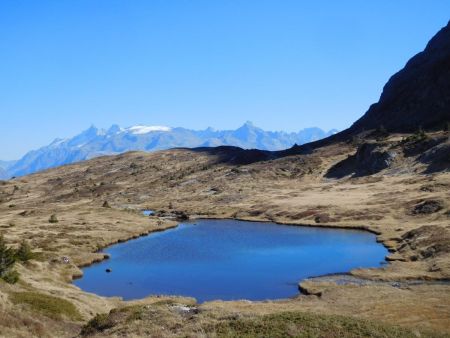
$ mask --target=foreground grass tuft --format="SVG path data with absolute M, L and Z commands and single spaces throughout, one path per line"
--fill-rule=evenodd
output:
M 10 295 L 11 301 L 15 304 L 26 304 L 30 309 L 53 319 L 60 319 L 65 317 L 71 320 L 78 321 L 82 320 L 82 316 L 77 309 L 74 304 L 64 299 L 56 297 L 35 292 L 15 292 Z

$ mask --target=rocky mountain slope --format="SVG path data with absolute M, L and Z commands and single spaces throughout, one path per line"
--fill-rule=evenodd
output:
M 131 150 L 152 151 L 163 150 L 178 147 L 192 148 L 197 147 L 208 147 L 226 145 L 236 146 L 247 149 L 256 148 L 266 150 L 276 150 L 288 148 L 295 144 L 302 144 L 323 138 L 333 134 L 336 130 L 325 132 L 318 128 L 308 128 L 295 133 L 265 131 L 254 126 L 250 121 L 236 130 L 214 130 L 210 128 L 201 131 L 191 130 L 183 128 L 174 128 L 155 126 L 135 126 L 127 128 L 121 128 L 115 124 L 107 130 L 99 129 L 93 126 L 72 138 L 66 139 L 57 139 L 49 145 L 36 150 L 31 151 L 18 161 L 8 166 L 2 176 L 20 176 L 46 169 L 104 155 L 119 154 Z
M 383 89 L 379 102 L 371 106 L 365 115 L 353 124 L 350 130 L 356 132 L 378 128 L 382 126 L 390 132 L 414 132 L 420 127 L 429 130 L 441 130 L 450 119 L 450 23 L 439 31 L 429 42 L 424 51 L 411 58 L 403 69 L 391 77 Z
M 294 147 L 290 153 L 307 152 L 319 147 L 342 141 L 348 141 L 358 136 L 363 136 L 377 130 L 390 133 L 413 133 L 423 129 L 429 131 L 441 130 L 450 128 L 450 22 L 439 31 L 429 42 L 424 50 L 413 57 L 407 62 L 404 68 L 392 76 L 384 87 L 378 102 L 370 106 L 367 112 L 349 128 L 325 139 L 310 143 L 303 147 Z

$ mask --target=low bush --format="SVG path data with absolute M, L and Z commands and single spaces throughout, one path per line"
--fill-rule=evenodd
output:
M 14 284 L 18 282 L 20 275 L 16 270 L 11 270 L 4 274 L 4 276 L 2 278 L 4 281 L 10 284 Z
M 59 221 L 56 216 L 55 214 L 52 214 L 49 219 L 49 223 L 58 223 Z
M 428 139 L 428 136 L 421 127 L 415 133 L 407 137 L 403 140 L 403 143 L 420 142 Z
M 29 244 L 24 240 L 25 241 L 22 241 L 17 251 L 16 252 L 16 258 L 20 261 L 25 262 L 33 258 L 33 253 Z
M 81 334 L 84 335 L 88 335 L 94 333 L 103 331 L 114 326 L 114 322 L 113 322 L 108 314 L 98 314 L 90 320 L 89 321 L 82 329 Z

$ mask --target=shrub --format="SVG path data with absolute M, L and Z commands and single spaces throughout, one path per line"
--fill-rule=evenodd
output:
M 55 214 L 52 214 L 49 219 L 49 223 L 58 223 L 59 221 L 56 216 Z
M 0 235 L 0 278 L 4 279 L 11 271 L 16 261 L 14 249 L 7 247 L 5 242 L 3 236 Z
M 14 284 L 18 282 L 20 276 L 19 273 L 15 270 L 11 270 L 7 272 L 2 278 L 4 281 L 10 284 Z
M 409 136 L 405 139 L 403 141 L 404 143 L 415 142 L 419 142 L 428 139 L 428 137 L 427 135 L 421 127 L 419 127 L 419 129 L 413 134 Z
M 25 262 L 33 258 L 33 253 L 29 244 L 24 240 L 23 240 L 20 245 L 17 251 L 16 252 L 16 258 L 21 261 L 24 262 Z
M 108 314 L 98 314 L 90 320 L 89 321 L 82 329 L 81 334 L 84 335 L 88 335 L 99 331 L 103 331 L 114 326 L 114 322 L 111 319 Z

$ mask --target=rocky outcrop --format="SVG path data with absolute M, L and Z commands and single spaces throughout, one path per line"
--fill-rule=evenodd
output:
M 418 159 L 419 161 L 428 165 L 427 173 L 431 173 L 443 171 L 450 171 L 450 141 L 439 144 L 432 148 L 424 152 Z
M 426 214 L 430 214 L 435 213 L 443 209 L 443 204 L 441 201 L 435 200 L 429 200 L 416 204 L 412 210 L 412 214 L 415 215 Z
M 371 106 L 364 116 L 354 123 L 350 129 L 352 133 L 378 128 L 383 125 L 388 132 L 415 132 L 420 126 L 425 129 L 442 129 L 445 123 L 450 121 L 450 23 L 430 40 L 424 51 L 411 58 L 404 68 L 390 78 L 383 90 L 379 102 Z
M 185 221 L 189 219 L 189 215 L 185 212 L 184 211 L 174 210 L 170 211 L 160 210 L 155 213 L 155 216 L 163 218 L 173 219 L 177 221 Z
M 443 227 L 430 225 L 426 225 L 410 231 L 401 236 L 403 243 L 399 249 L 399 252 L 404 256 L 409 256 L 409 259 L 415 261 L 415 260 L 432 258 L 450 253 L 450 231 Z
M 341 178 L 347 176 L 351 176 L 356 177 L 375 174 L 391 166 L 397 156 L 397 153 L 381 144 L 375 143 L 363 143 L 357 150 L 355 154 L 340 162 L 335 165 L 327 172 L 326 177 L 331 178 Z
M 384 87 L 379 101 L 371 106 L 366 113 L 349 128 L 341 132 L 321 140 L 303 145 L 293 147 L 285 152 L 289 154 L 305 154 L 310 153 L 316 149 L 333 143 L 350 141 L 355 136 L 365 132 L 383 129 L 387 133 L 412 133 L 423 127 L 424 131 L 433 130 L 442 130 L 450 121 L 450 22 L 429 41 L 424 51 L 416 55 L 408 61 L 404 68 L 390 78 Z

